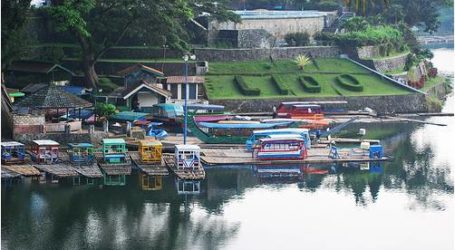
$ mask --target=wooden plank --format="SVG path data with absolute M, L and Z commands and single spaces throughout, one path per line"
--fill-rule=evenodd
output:
M 132 170 L 131 162 L 130 157 L 126 156 L 126 162 L 124 163 L 118 163 L 114 164 L 104 162 L 103 154 L 98 152 L 96 154 L 95 152 L 95 157 L 101 170 L 108 175 L 130 175 Z
M 49 173 L 61 178 L 64 177 L 74 177 L 79 175 L 69 164 L 63 163 L 60 163 L 56 164 L 38 164 L 32 165 L 36 168 L 43 172 Z
M 3 168 L 16 173 L 20 174 L 24 176 L 39 176 L 40 174 L 39 170 L 38 170 L 28 163 L 22 163 L 24 164 L 19 164 L 9 165 L 3 164 L 2 166 L 2 170 Z
M 333 159 L 328 157 L 329 153 L 329 148 L 313 148 L 309 150 L 307 158 L 302 160 L 276 160 L 272 161 L 268 160 L 261 160 L 253 158 L 253 154 L 249 152 L 237 150 L 227 150 L 223 151 L 217 150 L 209 150 L 207 149 L 201 150 L 202 155 L 201 158 L 204 164 L 211 165 L 215 165 L 248 164 L 263 165 L 286 164 L 316 163 L 330 163 L 353 162 L 389 161 L 390 157 L 385 157 L 377 159 L 370 159 L 366 151 L 364 151 L 357 153 L 347 149 L 342 149 L 338 150 L 340 157 L 339 159 Z
M 141 171 L 148 175 L 157 176 L 165 176 L 169 175 L 169 172 L 165 165 L 161 160 L 161 162 L 151 163 L 147 163 L 140 160 L 139 153 L 135 151 L 131 152 L 130 150 L 129 154 L 135 166 Z
M 202 166 L 198 169 L 194 170 L 186 170 L 178 169 L 175 164 L 174 160 L 173 155 L 163 155 L 163 158 L 166 165 L 172 173 L 176 175 L 179 179 L 188 180 L 201 180 L 205 178 L 205 171 Z

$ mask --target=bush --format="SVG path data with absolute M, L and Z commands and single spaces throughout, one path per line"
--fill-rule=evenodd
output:
M 335 36 L 335 40 L 340 46 L 347 47 L 359 47 L 364 46 L 371 45 L 392 44 L 399 47 L 404 41 L 403 35 L 401 31 L 391 26 L 368 26 L 365 30 L 342 33 Z
M 256 88 L 250 88 L 245 82 L 242 76 L 235 76 L 234 79 L 235 82 L 240 91 L 243 95 L 250 96 L 259 96 L 260 94 L 260 89 Z
M 329 1 L 321 1 L 321 2 L 317 4 L 316 9 L 322 11 L 331 11 L 338 10 L 339 6 L 340 7 L 338 3 L 337 2 Z
M 299 78 L 299 82 L 306 92 L 313 93 L 317 93 L 321 92 L 321 87 L 320 85 L 313 77 L 309 76 L 302 76 L 300 77 Z
M 359 81 L 351 75 L 347 74 L 344 74 L 336 77 L 336 82 L 342 87 L 348 90 L 352 91 L 359 92 L 363 91 L 363 85 L 361 85 Z
M 112 115 L 116 113 L 116 106 L 112 104 L 102 103 L 98 103 L 95 108 L 95 113 L 99 116 L 103 116 L 108 118 Z
M 282 95 L 288 95 L 290 91 L 288 86 L 284 83 L 283 83 L 281 78 L 278 76 L 276 76 L 272 75 L 271 79 L 273 84 L 274 84 L 281 96 Z
M 290 33 L 285 35 L 285 40 L 289 47 L 290 46 L 305 46 L 309 44 L 309 39 L 310 37 L 308 33 L 306 32 L 298 32 L 294 33 Z

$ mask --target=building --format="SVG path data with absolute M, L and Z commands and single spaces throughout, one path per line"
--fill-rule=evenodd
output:
M 241 23 L 227 22 L 209 21 L 207 25 L 208 35 L 208 45 L 215 45 L 218 43 L 228 44 L 234 47 L 242 48 L 255 47 L 275 47 L 284 44 L 284 38 L 286 34 L 298 32 L 306 32 L 312 37 L 318 32 L 322 31 L 324 27 L 328 27 L 335 19 L 337 15 L 336 11 L 331 12 L 311 11 L 280 11 L 258 10 L 246 10 L 242 11 L 233 11 L 241 17 Z
M 150 83 L 160 83 L 163 78 L 164 80 L 164 73 L 156 69 L 146 66 L 142 64 L 137 64 L 123 69 L 116 74 L 124 78 L 124 86 L 127 87 L 138 83 L 144 80 Z
M 186 80 L 188 84 L 188 88 L 186 91 L 187 95 L 187 99 L 189 103 L 196 103 L 204 100 L 205 95 L 203 85 L 206 79 L 202 76 L 188 76 Z M 185 76 L 168 76 L 164 84 L 164 88 L 168 90 L 172 94 L 171 98 L 171 102 L 182 103 L 184 99 L 185 95 Z
M 62 83 L 66 83 L 70 82 L 75 75 L 72 71 L 58 64 L 51 63 L 47 62 L 35 61 L 27 61 L 15 61 L 7 68 L 6 73 L 6 82 L 8 86 L 22 87 L 30 83 L 52 83 L 57 84 Z

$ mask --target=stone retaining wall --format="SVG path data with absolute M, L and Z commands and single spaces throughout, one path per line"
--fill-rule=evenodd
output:
M 30 144 L 34 140 L 42 139 L 46 139 L 53 140 L 59 142 L 61 146 L 65 146 L 69 143 L 75 143 L 90 142 L 95 145 L 95 146 L 99 144 L 102 138 L 108 137 L 108 133 L 97 131 L 93 134 L 83 133 L 73 133 L 69 134 L 59 133 L 48 133 L 26 134 L 22 134 L 14 136 L 14 140 L 21 142 L 25 144 Z
M 349 110 L 362 110 L 366 107 L 371 108 L 379 113 L 395 113 L 418 112 L 425 112 L 427 108 L 424 94 L 411 94 L 409 95 L 376 96 L 344 97 L 316 98 L 274 99 L 270 99 L 244 100 L 240 101 L 236 100 L 210 100 L 211 105 L 212 104 L 224 105 L 227 111 L 240 112 L 272 112 L 273 105 L 278 106 L 280 102 L 285 101 L 346 101 L 349 103 L 342 105 L 323 105 L 327 108 L 343 108 Z
M 294 58 L 299 55 L 304 54 L 310 54 L 314 57 L 323 57 L 321 58 L 337 57 L 340 53 L 340 49 L 336 46 L 309 46 L 305 47 L 280 47 L 269 49 L 260 48 L 238 49 L 225 49 L 203 48 L 194 49 L 194 52 L 198 60 L 213 61 L 234 61 L 257 60 L 269 59 L 271 54 L 273 59 L 285 59 Z

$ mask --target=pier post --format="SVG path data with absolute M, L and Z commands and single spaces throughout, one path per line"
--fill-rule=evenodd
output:
M 105 120 L 103 123 L 103 130 L 106 134 L 107 133 L 109 129 L 108 130 L 109 124 L 108 120 Z

